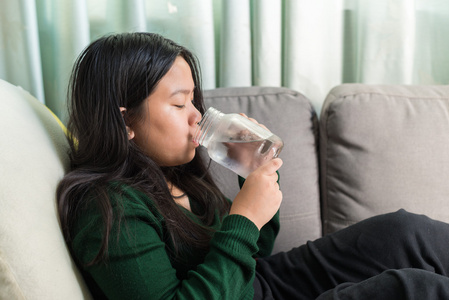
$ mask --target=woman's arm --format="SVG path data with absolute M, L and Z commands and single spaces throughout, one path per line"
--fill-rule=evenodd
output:
M 279 232 L 280 228 L 279 209 L 271 220 L 262 227 L 260 231 L 260 235 L 259 239 L 257 243 L 258 245 L 259 251 L 256 255 L 256 257 L 265 257 L 270 255 L 274 246 L 275 240 Z M 239 176 L 239 185 L 241 189 L 243 185 L 245 181 L 244 178 Z M 279 182 L 279 177 L 278 178 L 278 184 Z

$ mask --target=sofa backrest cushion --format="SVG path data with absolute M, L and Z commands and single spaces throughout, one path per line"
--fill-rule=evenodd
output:
M 317 150 L 317 117 L 309 100 L 299 93 L 285 88 L 249 87 L 245 88 L 221 88 L 204 92 L 206 107 L 212 106 L 225 113 L 238 113 L 242 112 L 268 127 L 271 131 L 282 138 L 284 142 L 284 147 L 280 155 L 284 163 L 280 170 L 280 185 L 283 192 L 283 200 L 280 211 L 281 229 L 275 245 L 274 252 L 289 250 L 293 247 L 298 246 L 310 239 L 314 239 L 321 236 Z M 213 162 L 212 169 L 219 184 L 227 197 L 233 199 L 239 190 L 237 175 Z
M 321 179 L 324 233 L 332 232 L 374 215 L 393 211 L 403 208 L 414 213 L 421 213 L 440 220 L 449 221 L 449 86 L 419 86 L 346 84 L 334 88 L 329 94 L 324 104 L 320 119 Z
M 62 177 L 68 166 L 67 145 L 64 132 L 51 112 L 33 97 L 22 89 L 0 80 L 0 96 L 2 108 L 0 112 L 0 185 L 0 299 L 89 299 L 90 297 L 65 245 L 58 221 L 55 197 L 55 190 L 58 182 Z

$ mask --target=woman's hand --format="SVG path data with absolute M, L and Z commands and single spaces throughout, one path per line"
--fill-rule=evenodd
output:
M 271 160 L 257 169 L 248 176 L 241 190 L 235 198 L 231 207 L 230 214 L 238 214 L 246 217 L 252 221 L 260 230 L 274 215 L 278 210 L 282 201 L 282 193 L 279 188 L 277 170 L 281 167 L 283 162 L 279 157 Z
M 271 132 L 266 126 L 258 122 L 256 119 L 248 117 L 247 115 L 243 113 L 240 113 L 238 114 L 246 118 L 260 126 L 267 130 Z

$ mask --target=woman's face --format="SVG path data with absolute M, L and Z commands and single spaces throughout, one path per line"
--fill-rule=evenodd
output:
M 146 99 L 143 106 L 144 112 L 144 117 L 131 128 L 133 132 L 135 142 L 144 152 L 161 166 L 176 166 L 190 162 L 195 157 L 195 148 L 199 145 L 193 141 L 194 133 L 201 118 L 201 114 L 195 107 L 192 102 L 195 88 L 190 68 L 186 61 L 181 57 L 177 57 L 171 68 L 163 78 L 161 79 L 153 93 Z

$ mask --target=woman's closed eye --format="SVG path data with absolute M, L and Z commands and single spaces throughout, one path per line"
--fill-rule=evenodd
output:
M 187 105 L 183 104 L 175 104 L 174 106 L 181 109 L 182 108 L 183 108 Z M 193 104 L 194 99 L 189 100 L 193 103 L 191 104 Z

